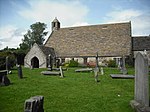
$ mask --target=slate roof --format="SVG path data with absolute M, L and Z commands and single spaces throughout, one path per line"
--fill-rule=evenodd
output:
M 42 46 L 44 45 L 39 45 L 39 47 L 46 56 L 48 56 L 50 53 L 54 58 L 55 54 L 54 49 L 50 47 Z
M 105 24 L 99 25 L 82 26 L 76 27 L 60 28 L 60 29 L 56 31 L 52 31 L 52 32 L 45 44 L 45 46 L 54 48 L 57 57 L 82 57 L 86 56 L 91 57 L 96 55 L 96 52 L 98 52 L 99 56 L 115 56 L 130 55 L 131 51 L 131 22 L 126 22 L 124 23 Z
M 139 51 L 150 50 L 150 36 L 135 36 L 137 37 L 132 37 L 132 50 L 135 51 Z

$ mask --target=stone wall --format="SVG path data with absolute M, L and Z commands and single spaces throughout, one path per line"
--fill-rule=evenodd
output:
M 27 67 L 31 67 L 31 62 L 32 58 L 37 57 L 39 61 L 39 68 L 46 68 L 47 66 L 47 57 L 46 56 L 42 51 L 37 44 L 34 44 L 34 45 L 27 54 L 24 59 L 24 66 Z

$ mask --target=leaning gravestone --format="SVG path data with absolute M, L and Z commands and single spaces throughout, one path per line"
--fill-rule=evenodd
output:
M 143 54 L 142 55 L 139 51 L 139 53 L 137 53 L 135 60 L 135 93 L 134 100 L 131 101 L 131 106 L 138 112 L 150 112 L 149 101 L 149 82 L 148 67 L 148 59 L 147 55 Z
M 44 112 L 43 103 L 44 105 L 44 97 L 42 96 L 33 96 L 35 97 L 31 97 L 31 98 L 26 100 L 25 103 L 24 108 L 24 112 Z

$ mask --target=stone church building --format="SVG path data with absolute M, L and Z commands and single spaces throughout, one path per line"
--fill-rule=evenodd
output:
M 72 27 L 62 28 L 59 26 L 61 25 L 59 21 L 55 18 L 52 23 L 52 31 L 49 37 L 45 43 L 44 46 L 40 46 L 36 44 L 34 44 L 32 48 L 30 50 L 25 57 L 24 62 L 25 67 L 44 68 L 48 67 L 48 55 L 51 55 L 52 57 L 61 59 L 62 63 L 66 58 L 82 58 L 84 63 L 86 63 L 89 57 L 90 58 L 95 57 L 97 52 L 99 55 L 99 57 L 117 57 L 128 56 L 132 56 L 133 52 L 133 51 L 136 47 L 135 46 L 139 43 L 136 43 L 132 42 L 139 39 L 135 39 L 131 34 L 131 22 L 120 23 L 108 24 L 93 25 L 85 26 Z M 148 46 L 146 49 L 144 50 L 150 50 L 150 46 Z M 150 37 L 147 37 L 149 41 Z

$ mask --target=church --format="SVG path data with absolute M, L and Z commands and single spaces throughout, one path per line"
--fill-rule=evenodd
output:
M 54 60 L 55 58 L 60 59 L 62 63 L 63 62 L 67 59 L 69 58 L 74 59 L 82 59 L 83 63 L 87 63 L 88 60 L 96 56 L 96 53 L 98 53 L 99 57 L 117 57 L 119 58 L 123 56 L 127 57 L 131 57 L 134 55 L 134 51 L 143 51 L 145 50 L 150 51 L 150 37 L 148 36 L 140 40 L 139 39 L 138 37 L 132 37 L 131 30 L 131 22 L 104 24 L 93 25 L 83 26 L 71 27 L 61 28 L 61 24 L 56 17 L 51 23 L 52 31 L 49 37 L 43 46 L 40 46 L 35 43 L 25 57 L 24 62 L 24 66 L 26 67 L 41 68 L 45 68 L 48 66 L 49 56 L 52 56 Z M 142 44 L 138 44 L 142 42 L 146 42 Z

